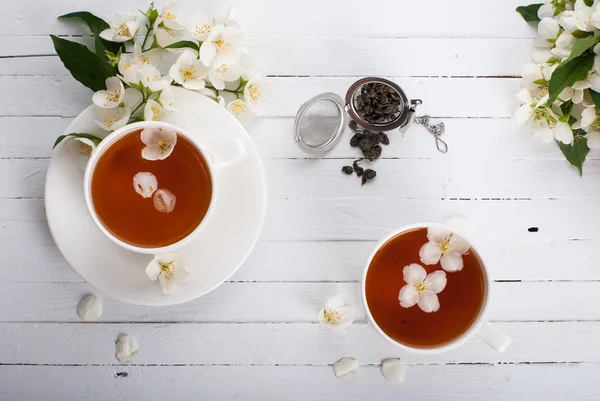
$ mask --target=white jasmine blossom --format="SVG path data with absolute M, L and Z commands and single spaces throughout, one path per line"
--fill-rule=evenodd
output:
M 546 94 L 540 99 L 533 98 L 527 89 L 523 88 L 517 95 L 522 104 L 515 114 L 515 119 L 518 125 L 527 125 L 535 137 L 540 137 L 546 143 L 552 142 L 555 138 L 555 131 L 559 118 L 551 108 L 546 107 L 546 103 L 548 99 L 548 94 Z
M 105 79 L 106 90 L 102 90 L 95 92 L 92 99 L 95 104 L 100 107 L 107 108 L 112 108 L 117 107 L 123 102 L 125 94 L 125 89 L 123 83 L 119 78 L 115 76 Z
M 163 19 L 160 17 L 156 19 L 154 25 L 153 30 L 157 44 L 163 48 L 170 45 L 174 43 L 178 40 L 177 37 L 177 32 L 178 31 L 166 28 Z
M 570 32 L 564 31 L 558 37 L 555 42 L 555 47 L 551 51 L 552 55 L 559 59 L 563 59 L 569 56 L 572 50 L 572 46 L 576 39 Z
M 225 59 L 232 63 L 237 63 L 240 61 L 242 52 L 246 52 L 245 43 L 245 34 L 240 28 L 234 27 L 226 27 L 223 24 L 212 26 L 211 31 L 206 39 L 202 44 L 200 48 L 200 59 L 205 66 L 210 66 L 214 63 L 220 64 L 219 59 Z
M 77 166 L 83 171 L 85 171 L 88 162 L 91 155 L 96 147 L 95 143 L 91 140 L 87 138 L 79 137 L 72 137 L 67 138 L 67 141 L 65 145 L 67 151 L 71 156 L 74 160 Z
M 177 254 L 167 253 L 165 254 L 155 255 L 154 259 L 150 262 L 146 268 L 146 275 L 153 281 L 159 281 L 164 294 L 168 295 L 172 293 L 176 284 L 185 280 L 189 275 Z
M 173 105 L 174 101 L 174 96 L 171 85 L 170 87 L 169 85 L 168 87 L 162 90 L 158 96 L 156 100 L 165 110 L 170 111 L 174 111 Z
M 168 29 L 175 30 L 179 30 L 185 27 L 180 21 L 181 21 L 182 14 L 178 3 L 171 3 L 163 8 L 160 16 L 163 22 L 164 26 Z
M 124 363 L 128 362 L 134 358 L 139 352 L 139 346 L 135 338 L 130 335 L 125 333 L 121 333 L 118 338 L 115 344 L 116 349 L 115 356 L 117 360 Z
M 552 18 L 546 17 L 541 20 L 538 25 L 538 33 L 541 39 L 536 42 L 537 47 L 541 47 L 551 48 L 555 46 L 554 45 L 562 30 L 561 29 L 559 24 L 556 20 Z
M 138 30 L 139 26 L 138 20 L 135 15 L 128 15 L 116 14 L 112 21 L 111 21 L 110 28 L 104 30 L 100 33 L 100 37 L 105 40 L 113 42 L 125 42 L 133 39 Z
M 445 288 L 447 282 L 446 273 L 440 269 L 428 275 L 424 268 L 418 264 L 412 264 L 404 267 L 403 272 L 404 280 L 407 284 L 401 288 L 398 298 L 402 307 L 409 308 L 417 304 L 422 311 L 429 313 L 439 311 L 440 305 L 437 295 Z
M 590 149 L 600 149 L 600 118 L 597 111 L 596 106 L 591 106 L 593 107 L 588 107 L 583 110 L 579 123 L 573 128 L 580 128 L 585 130 L 587 140 L 587 144 Z
M 208 68 L 206 68 L 198 58 L 197 53 L 193 50 L 187 48 L 179 57 L 174 65 L 170 68 L 169 73 L 170 77 L 185 88 L 193 90 L 199 90 L 205 87 L 205 83 L 204 79 L 208 74 Z
M 238 99 L 231 102 L 226 106 L 227 110 L 231 112 L 238 120 L 244 124 L 249 122 L 253 118 L 253 114 L 248 104 L 243 101 Z
M 168 121 L 168 115 L 169 111 L 167 110 L 156 101 L 154 100 L 148 100 L 144 108 L 144 112 L 143 113 L 145 121 Z
M 341 296 L 337 295 L 328 300 L 324 307 L 319 311 L 318 318 L 319 322 L 331 331 L 342 332 L 353 323 L 355 319 L 354 312 L 351 308 L 345 306 L 345 302 Z
M 360 364 L 358 362 L 355 358 L 344 357 L 337 361 L 333 365 L 333 371 L 335 376 L 346 381 L 350 380 L 355 376 Z
M 176 202 L 176 196 L 172 192 L 167 189 L 158 189 L 154 194 L 153 198 L 153 202 L 154 206 L 159 212 L 164 213 L 170 213 L 174 210 Z
M 159 70 L 155 67 L 149 64 L 144 64 L 140 67 L 139 72 L 141 84 L 149 89 L 153 92 L 157 92 L 164 89 L 170 85 L 170 79 L 162 76 Z
M 158 182 L 156 177 L 152 173 L 148 172 L 138 172 L 133 178 L 133 186 L 135 191 L 144 198 L 150 198 L 158 188 Z
M 101 128 L 107 131 L 113 131 L 122 127 L 126 125 L 130 119 L 131 113 L 130 109 L 126 107 L 119 107 L 108 109 L 103 108 L 99 107 L 94 107 L 94 122 Z
M 583 0 L 576 0 L 575 2 L 573 11 L 564 11 L 560 18 L 560 24 L 566 31 L 573 32 L 578 30 L 585 31 L 591 31 L 597 28 L 594 23 L 593 18 L 596 11 L 596 7 L 588 7 Z
M 77 310 L 77 314 L 80 319 L 84 321 L 95 321 L 101 317 L 103 310 L 102 304 L 99 298 L 93 294 L 88 294 L 82 298 L 78 305 Z
M 440 263 L 443 269 L 449 272 L 460 271 L 463 267 L 462 255 L 468 252 L 470 248 L 469 244 L 461 237 L 442 227 L 429 227 L 427 231 L 427 235 L 429 242 L 423 245 L 420 250 L 419 255 L 422 263 L 429 265 Z
M 261 115 L 263 110 L 262 103 L 265 100 L 269 97 L 271 92 L 270 87 L 265 78 L 259 74 L 255 74 L 248 82 L 244 89 L 244 99 L 247 104 L 251 107 L 253 112 L 257 115 Z
M 241 66 L 236 62 L 231 62 L 225 58 L 221 58 L 211 66 L 208 73 L 208 77 L 211 83 L 215 89 L 219 90 L 223 90 L 225 87 L 225 82 L 231 82 L 237 80 L 240 76 L 241 70 Z
M 167 128 L 147 128 L 141 131 L 140 137 L 141 141 L 146 145 L 144 149 L 142 149 L 142 157 L 147 160 L 162 160 L 167 158 L 172 153 L 177 141 L 177 134 L 173 129 Z
M 210 33 L 215 22 L 215 18 L 203 12 L 199 12 L 192 15 L 187 25 L 188 29 L 197 41 L 205 41 Z

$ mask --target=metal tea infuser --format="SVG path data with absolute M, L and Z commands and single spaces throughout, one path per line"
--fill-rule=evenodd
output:
M 326 93 L 313 97 L 301 106 L 296 116 L 293 137 L 298 146 L 307 153 L 315 155 L 322 155 L 331 149 L 339 140 L 345 128 L 348 116 L 359 125 L 369 131 L 380 132 L 401 129 L 407 125 L 416 111 L 416 107 L 423 102 L 418 99 L 409 100 L 404 91 L 395 83 L 389 80 L 381 78 L 370 77 L 358 80 L 349 88 L 344 99 L 333 93 Z M 364 86 L 373 83 L 386 85 L 394 90 L 400 99 L 398 111 L 390 121 L 380 122 L 369 122 L 358 113 L 356 100 Z M 439 137 L 445 132 L 445 126 L 443 122 L 430 126 L 430 116 L 425 115 L 412 119 L 417 124 L 422 125 L 436 138 L 436 146 L 439 151 L 444 153 L 448 152 L 448 145 Z

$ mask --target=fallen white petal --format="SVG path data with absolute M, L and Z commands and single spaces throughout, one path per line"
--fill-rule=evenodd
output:
M 337 361 L 333 365 L 333 369 L 335 376 L 344 380 L 349 380 L 356 375 L 356 372 L 359 367 L 358 361 L 354 358 L 344 357 Z
M 81 320 L 86 321 L 95 321 L 102 316 L 103 309 L 102 304 L 99 298 L 92 294 L 88 294 L 82 298 L 78 305 L 77 310 L 77 314 Z
M 158 187 L 158 183 L 156 177 L 152 173 L 146 172 L 139 172 L 134 176 L 133 181 L 133 186 L 136 192 L 144 198 L 148 198 L 152 196 Z
M 389 381 L 399 383 L 405 381 L 405 367 L 401 359 L 397 358 L 389 358 L 382 361 L 381 372 L 384 378 Z
M 128 362 L 134 358 L 139 352 L 139 347 L 137 342 L 135 338 L 125 333 L 121 333 L 116 342 L 116 350 L 115 355 L 116 359 L 122 362 Z
M 165 213 L 169 213 L 173 211 L 175 207 L 176 201 L 176 196 L 172 192 L 167 189 L 158 189 L 154 194 L 153 199 L 154 207 L 160 212 Z

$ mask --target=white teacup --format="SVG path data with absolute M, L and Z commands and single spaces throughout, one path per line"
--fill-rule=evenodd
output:
M 446 225 L 434 223 L 418 223 L 405 226 L 392 232 L 377 243 L 372 253 L 368 259 L 366 265 L 362 280 L 362 295 L 364 307 L 367 315 L 370 321 L 379 333 L 390 342 L 401 348 L 414 353 L 427 354 L 432 354 L 445 352 L 454 349 L 467 341 L 475 335 L 479 336 L 483 341 L 496 350 L 503 353 L 511 343 L 511 338 L 487 321 L 486 317 L 490 302 L 490 279 L 484 263 L 484 259 L 480 253 L 469 239 L 465 238 L 469 243 L 471 247 L 480 257 L 485 282 L 483 305 L 477 317 L 468 329 L 459 337 L 449 343 L 445 343 L 439 346 L 427 347 L 414 347 L 400 342 L 393 339 L 384 332 L 379 326 L 373 317 L 369 308 L 366 297 L 366 279 L 369 267 L 374 257 L 384 244 L 394 237 L 407 231 L 419 228 L 440 227 L 448 230 L 454 233 L 455 231 Z M 455 234 L 462 236 L 460 233 Z
M 129 251 L 147 254 L 155 254 L 171 252 L 190 242 L 195 235 L 201 231 L 213 213 L 214 206 L 218 201 L 218 189 L 219 183 L 216 171 L 237 161 L 245 152 L 244 144 L 237 140 L 220 143 L 201 143 L 198 139 L 179 127 L 164 122 L 146 121 L 127 125 L 113 132 L 103 139 L 92 154 L 86 168 L 84 178 L 84 193 L 86 205 L 90 215 L 95 224 L 102 233 L 116 244 Z M 208 166 L 212 183 L 212 195 L 209 207 L 201 223 L 188 235 L 175 243 L 166 246 L 153 248 L 136 246 L 119 239 L 108 230 L 99 218 L 94 208 L 91 193 L 91 180 L 98 161 L 110 146 L 131 132 L 146 128 L 166 128 L 174 130 L 179 134 L 187 138 L 198 150 L 203 156 Z

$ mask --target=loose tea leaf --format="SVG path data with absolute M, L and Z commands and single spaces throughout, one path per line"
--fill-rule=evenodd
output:
M 367 169 L 366 171 L 365 169 L 364 175 L 368 180 L 372 179 L 376 177 L 376 171 L 375 171 L 371 169 Z
M 351 138 L 350 143 L 350 145 L 353 147 L 358 147 L 361 140 L 363 139 L 364 135 L 361 133 L 357 133 Z
M 354 99 L 354 105 L 358 115 L 369 123 L 376 124 L 387 123 L 396 120 L 400 115 L 400 106 L 401 100 L 399 95 L 394 88 L 382 83 L 369 83 L 362 86 L 360 92 Z
M 383 132 L 379 132 L 378 135 L 379 142 L 384 145 L 389 145 L 389 137 Z
M 352 166 L 345 166 L 342 168 L 342 172 L 343 172 L 348 175 L 353 173 L 353 171 L 354 171 Z
M 358 162 L 364 159 L 359 159 L 353 162 L 353 166 L 354 170 L 359 177 L 363 175 L 364 170 L 363 168 L 358 166 Z

